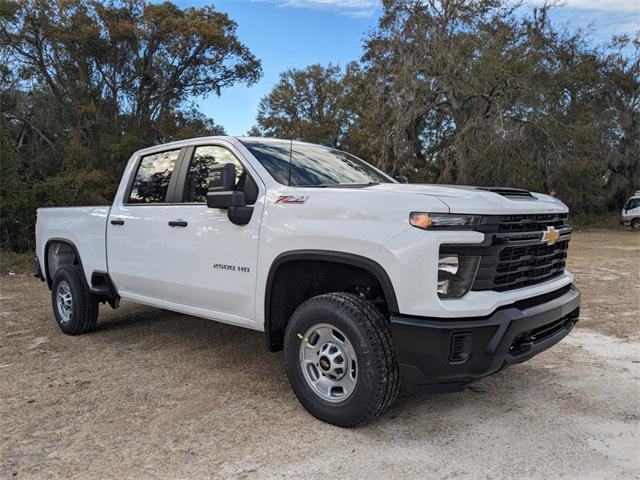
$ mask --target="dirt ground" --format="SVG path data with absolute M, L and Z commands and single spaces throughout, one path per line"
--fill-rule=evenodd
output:
M 325 424 L 308 415 L 297 402 L 287 383 L 282 354 L 267 353 L 260 333 L 128 303 L 116 311 L 103 307 L 96 333 L 71 338 L 60 333 L 52 316 L 48 289 L 36 279 L 22 276 L 0 279 L 0 478 L 281 478 L 561 478 L 640 478 L 640 235 L 621 231 L 577 233 L 573 239 L 569 265 L 583 294 L 582 318 L 575 330 L 562 343 L 522 365 L 513 367 L 455 394 L 401 398 L 386 415 L 370 426 L 347 430 Z

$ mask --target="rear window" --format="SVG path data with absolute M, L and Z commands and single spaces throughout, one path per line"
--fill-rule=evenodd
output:
M 166 197 L 169 184 L 180 150 L 178 149 L 145 156 L 141 159 L 129 196 L 128 203 L 138 204 L 161 203 L 165 202 Z
M 361 185 L 393 182 L 390 178 L 379 172 L 366 162 L 350 154 L 331 148 L 317 145 L 296 143 L 292 144 L 288 141 L 265 141 L 243 140 L 242 142 L 279 184 L 295 186 L 326 186 L 349 185 Z

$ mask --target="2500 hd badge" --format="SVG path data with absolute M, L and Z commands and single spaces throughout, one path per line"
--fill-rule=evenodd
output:
M 213 266 L 214 269 L 223 270 L 234 271 L 238 271 L 246 273 L 250 273 L 250 268 L 245 266 L 238 266 L 232 265 L 215 263 Z

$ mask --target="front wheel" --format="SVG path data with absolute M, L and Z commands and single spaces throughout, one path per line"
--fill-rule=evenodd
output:
M 345 293 L 331 293 L 315 297 L 305 302 L 296 309 L 286 328 L 284 350 L 288 376 L 296 397 L 305 408 L 318 419 L 343 427 L 349 427 L 364 423 L 383 413 L 397 396 L 399 385 L 399 371 L 392 344 L 388 321 L 377 308 L 370 303 L 354 295 Z
M 640 230 L 640 218 L 637 218 L 632 220 L 631 225 L 632 230 L 636 231 Z

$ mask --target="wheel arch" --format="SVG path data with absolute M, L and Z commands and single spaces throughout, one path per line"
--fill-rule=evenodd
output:
M 318 262 L 329 265 L 340 265 L 356 269 L 367 274 L 377 282 L 381 290 L 388 310 L 392 313 L 399 313 L 397 299 L 393 285 L 386 271 L 378 262 L 363 256 L 351 253 L 327 250 L 293 250 L 278 255 L 272 263 L 267 277 L 265 294 L 264 315 L 265 320 L 264 327 L 266 343 L 269 351 L 277 351 L 281 349 L 284 335 L 283 329 L 289 317 L 282 319 L 280 315 L 274 315 L 272 309 L 274 304 L 281 299 L 274 299 L 274 287 L 277 283 L 279 276 L 285 266 L 300 262 L 307 262 L 311 263 Z
M 71 240 L 64 238 L 58 238 L 57 237 L 48 239 L 44 248 L 44 257 L 43 262 L 45 279 L 50 290 L 51 288 L 54 274 L 57 268 L 53 268 L 53 272 L 51 266 L 58 267 L 65 265 L 72 265 L 77 264 L 81 269 L 83 273 L 83 277 L 85 277 L 84 273 L 84 269 L 80 255 L 76 245 Z M 71 250 L 73 254 L 73 258 L 71 262 L 64 260 L 63 262 L 56 265 L 51 265 L 50 260 L 50 248 L 56 244 L 63 245 Z M 86 278 L 83 279 L 86 283 Z
M 44 276 L 48 286 L 51 290 L 54 275 L 58 268 L 65 265 L 79 265 L 82 274 L 83 280 L 89 289 L 91 293 L 97 295 L 101 300 L 108 301 L 113 308 L 117 308 L 119 301 L 119 293 L 108 272 L 95 270 L 91 274 L 90 282 L 87 276 L 77 247 L 72 240 L 61 238 L 51 238 L 46 242 L 44 250 Z M 72 251 L 73 255 L 72 262 L 68 258 L 54 265 L 56 268 L 52 271 L 50 259 L 50 247 L 56 244 L 63 245 Z

